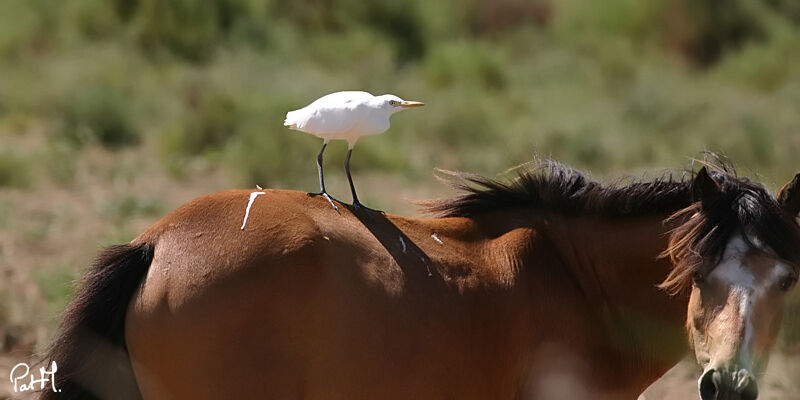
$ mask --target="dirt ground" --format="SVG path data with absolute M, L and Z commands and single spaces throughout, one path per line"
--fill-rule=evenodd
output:
M 774 354 L 770 363 L 769 367 L 764 377 L 759 380 L 759 400 L 800 400 L 800 354 L 787 355 L 783 354 Z M 652 385 L 640 396 L 638 400 L 658 400 L 662 399 L 669 400 L 697 399 L 697 380 L 701 372 L 694 362 L 688 358 L 678 364 Z
M 0 354 L 0 400 L 23 400 L 34 399 L 35 397 L 32 392 L 28 393 L 15 393 L 13 385 L 10 379 L 10 375 L 12 368 L 19 363 L 24 362 L 29 362 L 28 358 L 24 354 L 14 353 L 9 353 L 7 354 Z

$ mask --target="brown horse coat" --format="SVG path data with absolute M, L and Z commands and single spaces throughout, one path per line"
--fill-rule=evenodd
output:
M 570 217 L 539 210 L 514 209 L 486 212 L 471 218 L 412 219 L 363 211 L 353 214 L 346 206 L 335 212 L 326 200 L 291 191 L 268 190 L 254 201 L 245 229 L 240 230 L 250 191 L 234 190 L 201 197 L 167 215 L 132 242 L 154 248 L 153 261 L 127 312 L 125 339 L 141 394 L 146 398 L 401 399 L 634 398 L 685 354 L 686 296 L 671 297 L 656 287 L 668 274 L 672 264 L 656 257 L 666 248 L 665 213 L 633 218 Z
M 683 324 L 702 372 L 697 387 L 702 399 L 753 400 L 758 396 L 757 376 L 764 372 L 786 296 L 800 277 L 800 173 L 774 197 L 762 185 L 738 177 L 723 165 L 677 181 L 666 175 L 648 182 L 603 185 L 566 166 L 546 160 L 508 184 L 465 174 L 462 196 L 428 204 L 443 218 L 420 220 L 331 207 L 326 200 L 291 191 L 266 191 L 256 198 L 248 191 L 229 191 L 202 197 L 171 213 L 130 243 L 106 249 L 86 274 L 63 315 L 62 325 L 45 361 L 58 361 L 57 392 L 44 391 L 42 399 L 132 398 L 423 399 L 632 399 L 678 360 L 688 348 Z M 247 225 L 241 222 L 254 199 Z

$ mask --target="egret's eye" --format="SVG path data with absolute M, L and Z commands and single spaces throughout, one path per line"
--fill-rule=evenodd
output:
M 392 106 L 397 106 L 401 103 L 398 101 L 394 100 L 390 100 L 389 103 Z

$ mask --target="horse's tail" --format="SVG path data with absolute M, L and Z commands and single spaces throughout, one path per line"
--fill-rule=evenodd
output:
M 153 257 L 153 245 L 143 243 L 111 246 L 103 251 L 78 285 L 74 298 L 65 309 L 61 325 L 44 361 L 48 369 L 53 360 L 57 363 L 57 370 L 54 375 L 56 392 L 50 389 L 41 393 L 41 400 L 86 399 L 105 398 L 124 399 L 141 397 L 134 376 L 124 339 L 125 318 L 129 302 L 138 288 L 149 267 Z

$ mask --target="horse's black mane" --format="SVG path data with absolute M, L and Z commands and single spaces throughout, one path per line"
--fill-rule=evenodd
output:
M 738 176 L 730 164 L 717 158 L 712 162 L 700 162 L 705 166 L 719 191 L 711 200 L 700 197 L 696 183 L 697 172 L 685 172 L 677 180 L 669 172 L 649 181 L 631 179 L 609 184 L 601 184 L 587 177 L 581 171 L 551 160 L 538 160 L 534 167 L 520 172 L 516 178 L 506 183 L 472 174 L 448 173 L 461 181 L 453 185 L 465 193 L 458 197 L 424 203 L 428 211 L 446 217 L 470 217 L 497 210 L 520 208 L 534 209 L 568 215 L 619 218 L 661 214 L 669 214 L 677 227 L 671 232 L 669 247 L 663 255 L 672 259 L 675 267 L 661 286 L 674 294 L 689 286 L 694 278 L 707 272 L 718 263 L 732 234 L 743 233 L 745 238 L 757 239 L 796 268 L 800 268 L 800 228 L 794 215 L 790 215 L 762 185 Z
M 515 208 L 534 208 L 569 215 L 583 215 L 612 218 L 674 212 L 691 204 L 692 196 L 692 173 L 685 173 L 678 179 L 668 172 L 650 182 L 630 179 L 604 185 L 593 180 L 580 171 L 552 160 L 537 160 L 535 166 L 524 170 L 514 179 L 507 183 L 473 174 L 459 173 L 448 173 L 461 180 L 453 185 L 465 194 L 451 199 L 436 200 L 425 203 L 427 211 L 445 217 L 469 217 L 496 210 Z

